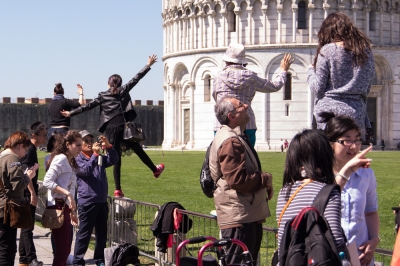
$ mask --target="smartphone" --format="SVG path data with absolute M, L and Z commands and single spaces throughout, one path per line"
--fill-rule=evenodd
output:
M 39 168 L 39 164 L 35 163 L 35 165 L 30 168 L 32 169 L 30 170 L 35 171 Z
M 396 206 L 398 207 L 392 207 L 392 211 L 393 210 L 397 212 L 400 211 L 400 206 Z

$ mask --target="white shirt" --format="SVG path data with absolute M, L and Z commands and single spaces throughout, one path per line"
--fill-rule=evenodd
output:
M 51 196 L 49 199 L 48 205 L 55 205 L 55 198 L 65 199 L 66 195 L 53 192 L 54 189 L 58 186 L 64 189 L 68 190 L 68 187 L 70 187 L 69 192 L 70 190 L 71 195 L 75 195 L 76 179 L 77 179 L 75 173 L 72 168 L 69 162 L 67 157 L 63 154 L 59 154 L 54 157 L 49 168 L 46 173 L 45 178 L 44 176 L 43 186 L 47 188 L 51 192 Z M 65 203 L 70 206 L 68 198 Z

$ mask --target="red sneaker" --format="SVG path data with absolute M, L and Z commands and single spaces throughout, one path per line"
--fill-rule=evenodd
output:
M 115 190 L 114 193 L 114 198 L 123 198 L 124 196 L 124 192 L 123 194 L 122 190 Z
M 160 164 L 156 166 L 157 169 L 154 173 L 153 171 L 154 178 L 158 178 L 164 170 L 165 167 L 164 164 Z

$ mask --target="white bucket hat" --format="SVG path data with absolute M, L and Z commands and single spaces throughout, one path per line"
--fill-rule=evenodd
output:
M 245 49 L 243 45 L 242 44 L 234 43 L 230 43 L 228 48 L 222 58 L 225 62 L 230 62 L 238 64 L 245 64 L 247 63 L 245 57 Z

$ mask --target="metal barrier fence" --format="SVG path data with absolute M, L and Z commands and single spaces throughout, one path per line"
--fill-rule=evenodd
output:
M 140 251 L 140 255 L 152 260 L 158 265 L 175 265 L 175 252 L 178 245 L 186 239 L 198 236 L 212 236 L 216 238 L 220 238 L 220 231 L 217 222 L 216 217 L 185 210 L 178 210 L 178 214 L 187 215 L 191 222 L 191 229 L 185 234 L 178 232 L 173 235 L 173 246 L 167 249 L 166 253 L 158 252 L 156 245 L 156 240 L 150 228 L 160 208 L 159 205 L 132 200 L 128 198 L 114 198 L 108 197 L 109 211 L 109 223 L 107 235 L 109 246 L 115 246 L 119 244 L 128 242 L 137 245 Z M 277 247 L 277 241 L 276 237 L 277 229 L 264 226 L 262 241 L 259 258 L 259 265 L 270 265 L 273 254 Z M 47 203 L 47 191 L 39 181 L 39 187 L 38 204 L 36 210 L 36 219 L 40 220 Z M 375 254 L 375 259 L 376 265 L 390 265 L 391 258 L 393 251 L 377 248 Z M 193 244 L 182 250 L 180 256 L 193 256 L 197 257 L 198 252 L 203 244 Z M 188 226 L 183 218 L 182 228 Z M 94 239 L 94 234 L 91 235 Z

